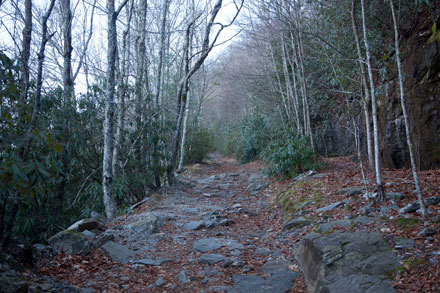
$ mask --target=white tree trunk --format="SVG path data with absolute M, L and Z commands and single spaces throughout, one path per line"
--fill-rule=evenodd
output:
M 362 85 L 364 89 L 365 96 L 363 100 L 363 104 L 365 120 L 365 125 L 367 141 L 367 149 L 369 166 L 370 170 L 374 168 L 373 147 L 373 139 L 371 133 L 371 129 L 370 104 L 371 100 L 370 99 L 369 90 L 366 75 L 364 63 L 364 59 L 362 55 L 358 34 L 355 16 L 355 0 L 353 0 L 352 3 L 351 17 L 352 19 L 352 27 L 355 39 L 356 46 L 358 55 L 358 60 L 361 72 Z
M 408 115 L 407 114 L 405 94 L 403 85 L 404 79 L 403 81 L 402 67 L 400 59 L 399 37 L 396 18 L 394 9 L 394 5 L 392 0 L 390 0 L 390 3 L 393 20 L 395 39 L 396 60 L 397 64 L 398 72 L 400 93 L 402 112 L 403 112 L 406 134 L 407 142 L 410 155 L 411 165 L 419 203 L 422 211 L 422 216 L 425 218 L 427 214 L 426 208 L 424 203 L 417 172 L 417 168 L 414 155 L 414 148 L 412 142 Z
M 63 40 L 64 43 L 63 48 L 63 80 L 64 94 L 65 102 L 73 102 L 74 96 L 74 86 L 72 72 L 72 18 L 72 14 L 70 4 L 70 0 L 62 0 L 62 18 Z
M 179 172 L 183 170 L 183 166 L 185 154 L 185 148 L 187 132 L 187 124 L 189 113 L 189 106 L 190 100 L 190 96 L 188 93 L 186 101 L 184 117 L 183 122 L 182 136 L 181 145 L 181 152 L 178 167 L 178 169 L 177 169 Z
M 115 12 L 115 0 L 107 0 L 107 20 L 108 24 L 107 41 L 108 45 L 107 62 L 107 84 L 105 104 L 104 138 L 103 165 L 103 177 L 102 181 L 103 191 L 103 199 L 106 215 L 109 220 L 116 216 L 116 204 L 113 193 L 113 179 L 112 164 L 113 144 L 114 112 L 115 80 L 115 64 L 117 44 L 116 23 L 117 14 Z
M 380 158 L 379 137 L 377 109 L 375 88 L 372 70 L 370 51 L 369 43 L 367 37 L 367 33 L 365 15 L 365 11 L 364 0 L 361 0 L 362 18 L 363 33 L 367 59 L 367 65 L 370 84 L 371 95 L 373 122 L 374 147 L 375 153 L 375 165 L 378 199 L 379 202 L 383 202 L 385 199 L 384 189 L 382 181 L 381 164 Z

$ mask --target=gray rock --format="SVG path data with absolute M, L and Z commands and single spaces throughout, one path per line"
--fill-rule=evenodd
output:
M 129 224 L 125 227 L 129 230 L 148 235 L 159 232 L 158 225 L 158 218 L 154 215 L 148 214 L 143 218 L 139 220 L 136 222 Z
M 73 224 L 65 230 L 70 231 L 81 232 L 85 230 L 89 230 L 90 231 L 94 229 L 97 229 L 102 230 L 106 227 L 98 220 L 93 218 L 89 218 L 87 219 L 83 219 Z
M 265 264 L 262 268 L 263 273 L 270 275 L 264 278 L 259 276 L 247 275 L 233 275 L 234 285 L 228 292 L 241 292 L 266 293 L 273 292 L 288 292 L 293 287 L 295 279 L 299 277 L 299 274 L 291 271 L 286 263 L 277 261 L 273 261 Z
M 399 211 L 399 213 L 403 214 L 404 213 L 411 213 L 416 211 L 421 208 L 418 202 L 414 202 L 409 204 L 403 208 L 402 207 Z M 440 203 L 440 196 L 434 197 L 436 196 L 424 199 L 424 202 L 426 206 L 433 205 Z
M 29 284 L 25 281 L 20 278 L 14 271 L 10 271 L 8 272 L 4 272 L 0 274 L 0 292 L 8 293 L 27 292 L 28 292 Z
M 341 202 L 336 202 L 331 204 L 330 204 L 324 207 L 320 208 L 316 210 L 316 213 L 320 213 L 327 212 L 334 209 L 335 208 L 341 205 L 343 203 Z
M 424 229 L 420 232 L 419 233 L 420 236 L 424 237 L 431 236 L 437 234 L 437 231 L 435 229 L 431 228 L 426 228 Z
M 223 255 L 217 254 L 203 254 L 198 260 L 199 263 L 202 264 L 210 264 L 210 265 L 225 261 L 225 257 Z
M 126 263 L 130 260 L 130 258 L 136 254 L 135 252 L 131 250 L 127 247 L 118 243 L 111 241 L 109 241 L 102 246 L 102 248 L 106 253 L 109 257 L 111 257 L 113 261 L 117 262 Z
M 141 259 L 135 260 L 132 262 L 135 264 L 139 264 L 153 266 L 159 266 L 165 263 L 173 261 L 170 259 L 166 258 L 162 258 L 155 260 L 151 258 L 143 258 L 145 259 Z
M 309 171 L 304 173 L 303 173 L 299 175 L 294 178 L 294 181 L 304 181 L 309 180 L 314 178 L 312 176 L 316 174 L 316 172 L 312 170 Z
M 295 256 L 303 272 L 309 292 L 395 292 L 394 288 L 385 281 L 389 272 L 397 269 L 400 265 L 400 258 L 392 253 L 380 233 L 365 231 L 358 231 L 354 232 L 337 232 L 327 235 L 323 235 L 311 233 L 301 240 L 299 244 L 295 246 Z
M 268 249 L 263 247 L 258 247 L 260 248 L 257 248 L 255 252 L 257 255 L 264 256 L 269 256 L 271 254 L 271 250 Z
M 187 243 L 184 236 L 182 235 L 177 235 L 173 236 L 173 243 L 182 245 L 186 245 Z
M 198 230 L 204 227 L 205 227 L 205 222 L 201 221 L 193 221 L 184 225 L 184 228 L 188 230 Z
M 85 230 L 80 233 L 87 237 L 87 239 L 91 240 L 95 239 L 96 236 L 95 233 L 92 232 L 88 230 Z
M 395 193 L 391 192 L 393 193 L 385 193 L 386 198 L 390 200 L 401 200 L 405 198 L 405 195 L 402 193 Z
M 361 187 L 345 187 L 347 188 L 343 188 L 336 192 L 338 194 L 343 194 L 350 197 L 353 196 L 358 195 L 363 193 L 363 188 Z
M 371 218 L 367 216 L 360 216 L 353 220 L 354 224 L 355 223 L 366 225 L 374 223 L 374 219 Z
M 166 284 L 167 283 L 165 279 L 161 277 L 157 279 L 155 283 L 157 287 L 160 287 Z
M 190 281 L 189 272 L 186 270 L 181 271 L 178 275 L 177 274 L 178 279 L 181 283 L 186 284 L 190 283 L 191 279 Z
M 48 242 L 52 247 L 57 248 L 62 250 L 68 254 L 74 254 L 87 255 L 90 251 L 91 245 L 86 236 L 80 233 L 76 233 L 72 231 L 65 230 L 58 233 L 50 238 L 49 238 Z
M 196 240 L 193 245 L 193 249 L 196 251 L 206 253 L 204 252 L 209 252 L 220 248 L 226 246 L 231 250 L 241 250 L 245 248 L 242 244 L 235 240 L 216 238 L 204 238 L 202 239 Z
M 395 244 L 394 248 L 397 249 L 405 249 L 412 248 L 415 246 L 415 242 L 413 239 L 402 237 L 397 237 L 395 238 L 394 239 Z
M 264 189 L 268 187 L 269 185 L 269 183 L 264 182 L 262 183 L 252 183 L 247 186 L 246 191 L 250 192 L 259 191 Z
M 301 217 L 296 218 L 288 222 L 283 226 L 283 230 L 286 230 L 297 229 L 311 224 L 311 221 L 308 220 L 301 216 Z
M 99 213 L 94 211 L 93 211 L 90 213 L 90 217 L 96 219 L 104 225 L 107 223 L 107 218 Z
M 388 215 L 391 210 L 397 210 L 395 211 L 399 210 L 399 207 L 395 205 L 392 205 L 388 206 L 382 206 L 380 209 L 380 213 L 386 215 Z

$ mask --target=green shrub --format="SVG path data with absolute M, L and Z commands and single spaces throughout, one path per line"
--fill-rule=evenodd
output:
M 201 127 L 193 127 L 189 129 L 187 137 L 187 142 L 185 146 L 185 163 L 201 163 L 208 154 L 214 150 L 213 140 L 213 136 L 209 129 Z
M 262 159 L 269 164 L 269 171 L 270 175 L 282 175 L 286 178 L 291 178 L 308 170 L 319 168 L 319 163 L 315 157 L 312 148 L 310 144 L 310 140 L 306 137 L 292 138 L 294 137 L 284 138 L 281 137 L 274 140 L 268 144 L 266 148 L 262 151 L 261 156 Z

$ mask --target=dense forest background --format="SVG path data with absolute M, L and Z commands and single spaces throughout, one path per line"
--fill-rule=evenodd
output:
M 202 161 L 209 152 L 218 151 L 246 162 L 261 158 L 269 163 L 271 173 L 289 177 L 320 166 L 319 157 L 354 154 L 370 169 L 412 167 L 416 170 L 437 167 L 440 162 L 440 39 L 439 4 L 435 1 L 382 1 L 321 0 L 234 1 L 128 0 L 122 1 L 72 0 L 31 1 L 2 0 L 0 4 L 0 120 L 0 237 L 5 245 L 13 234 L 30 236 L 36 241 L 44 240 L 77 219 L 88 216 L 91 211 L 104 212 L 111 218 L 160 187 L 176 183 L 175 171 L 181 171 L 185 163 Z M 216 53 L 216 45 L 229 42 L 228 48 Z M 408 141 L 413 141 L 413 157 L 408 146 Z M 382 183 L 378 174 L 378 189 Z

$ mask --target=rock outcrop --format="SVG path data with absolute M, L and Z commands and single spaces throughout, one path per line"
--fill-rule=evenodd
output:
M 399 258 L 392 253 L 380 233 L 364 231 L 359 231 L 355 232 L 338 232 L 328 235 L 323 235 L 315 233 L 308 234 L 295 248 L 295 254 L 298 261 L 303 272 L 308 289 L 311 292 L 395 292 L 394 288 L 389 284 L 387 278 L 391 277 L 400 265 Z

